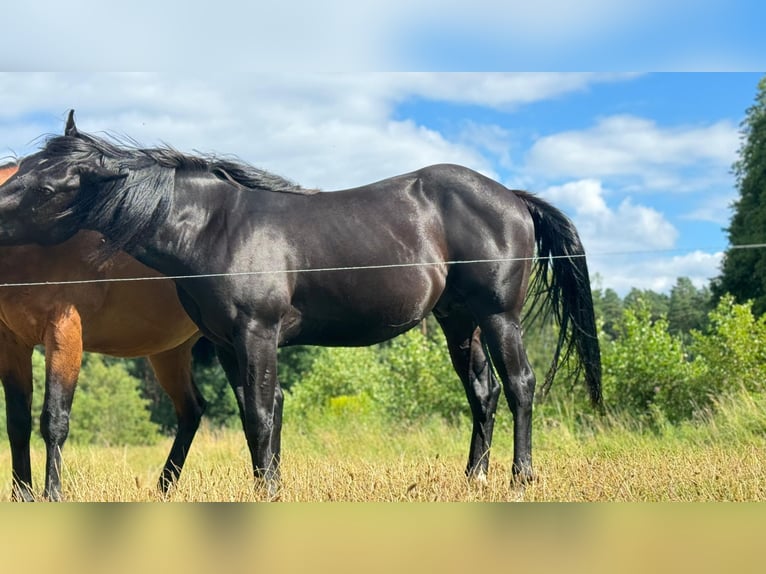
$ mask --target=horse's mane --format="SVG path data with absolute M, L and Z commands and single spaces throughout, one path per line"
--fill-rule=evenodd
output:
M 221 180 L 247 189 L 308 195 L 316 193 L 316 190 L 306 189 L 283 177 L 251 165 L 234 157 L 221 157 L 214 154 L 191 154 L 183 153 L 168 145 L 154 148 L 142 148 L 132 141 L 111 136 L 107 138 L 79 132 L 77 136 L 52 136 L 47 139 L 43 151 L 56 156 L 66 156 L 75 161 L 85 161 L 101 157 L 116 161 L 120 165 L 127 168 L 146 167 L 150 163 L 154 163 L 158 166 L 179 171 L 206 172 Z
M 142 237 L 156 228 L 165 221 L 172 207 L 176 173 L 183 172 L 205 175 L 242 189 L 309 195 L 317 192 L 305 189 L 279 176 L 254 167 L 239 160 L 200 155 L 184 154 L 169 146 L 153 148 L 142 148 L 113 137 L 109 139 L 79 132 L 75 135 L 53 136 L 48 138 L 40 152 L 34 155 L 36 162 L 67 162 L 81 169 L 80 186 L 82 190 L 61 217 L 75 227 L 99 230 L 109 237 L 109 241 L 97 258 L 105 260 L 120 249 L 131 251 L 131 247 L 140 245 Z M 90 174 L 87 168 L 104 169 L 116 177 L 105 181 Z

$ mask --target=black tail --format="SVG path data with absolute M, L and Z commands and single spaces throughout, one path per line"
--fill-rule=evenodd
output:
M 561 362 L 565 361 L 575 352 L 577 369 L 584 371 L 585 379 L 593 405 L 602 405 L 601 382 L 601 359 L 589 276 L 584 250 L 574 225 L 563 213 L 543 200 L 529 193 L 514 191 L 526 204 L 533 218 L 537 248 L 537 259 L 529 289 L 531 300 L 529 316 L 543 319 L 552 314 L 561 329 L 552 362 L 543 386 L 544 393 L 549 390 Z

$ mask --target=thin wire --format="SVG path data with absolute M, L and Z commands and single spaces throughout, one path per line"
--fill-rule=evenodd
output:
M 182 275 L 165 275 L 141 277 L 106 278 L 75 280 L 49 281 L 9 283 L 0 283 L 0 288 L 9 287 L 31 287 L 90 284 L 116 282 L 126 282 L 160 280 L 182 280 L 186 279 L 268 275 L 348 271 L 372 270 L 450 265 L 511 262 L 526 261 L 536 261 L 540 258 L 536 257 L 523 257 L 425 262 L 401 263 L 371 265 L 312 268 L 249 271 Z M 692 249 L 667 249 L 663 250 L 624 251 L 593 253 L 587 254 L 588 257 L 630 255 L 638 255 L 690 251 Z M 729 249 L 747 249 L 766 248 L 766 243 L 730 246 Z M 568 259 L 585 258 L 586 254 L 551 256 L 545 259 Z
M 307 273 L 372 270 L 399 268 L 465 264 L 507 262 L 536 260 L 536 257 L 526 258 L 509 258 L 423 262 L 354 266 L 292 269 L 266 270 L 199 274 L 187 275 L 168 275 L 141 277 L 105 278 L 82 280 L 52 281 L 16 283 L 1 283 L 0 287 L 21 287 L 84 284 L 112 282 L 124 282 L 154 280 L 170 280 L 248 276 Z M 555 256 L 550 258 L 577 258 L 586 256 L 585 255 Z

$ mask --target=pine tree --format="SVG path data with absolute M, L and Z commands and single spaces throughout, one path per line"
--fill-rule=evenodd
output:
M 754 105 L 749 108 L 741 128 L 742 141 L 739 151 L 739 159 L 732 166 L 740 196 L 734 205 L 734 213 L 728 231 L 730 245 L 735 246 L 766 243 L 766 76 L 760 80 Z M 760 316 L 766 313 L 766 249 L 742 249 L 730 248 L 725 254 L 721 274 L 712 284 L 713 294 L 717 300 L 726 293 L 732 294 L 739 303 L 750 299 L 754 300 L 753 312 Z

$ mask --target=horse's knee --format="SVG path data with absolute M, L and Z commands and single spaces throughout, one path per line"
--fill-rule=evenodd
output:
M 49 405 L 42 409 L 40 421 L 40 428 L 43 438 L 47 444 L 62 445 L 68 436 L 70 424 L 70 414 L 68 409 L 62 409 L 60 405 L 54 406 Z
M 47 444 L 61 446 L 68 436 L 70 425 L 70 415 L 74 392 L 75 382 L 67 379 L 63 381 L 57 377 L 50 377 L 46 383 L 46 393 L 40 419 L 40 427 L 41 433 Z

